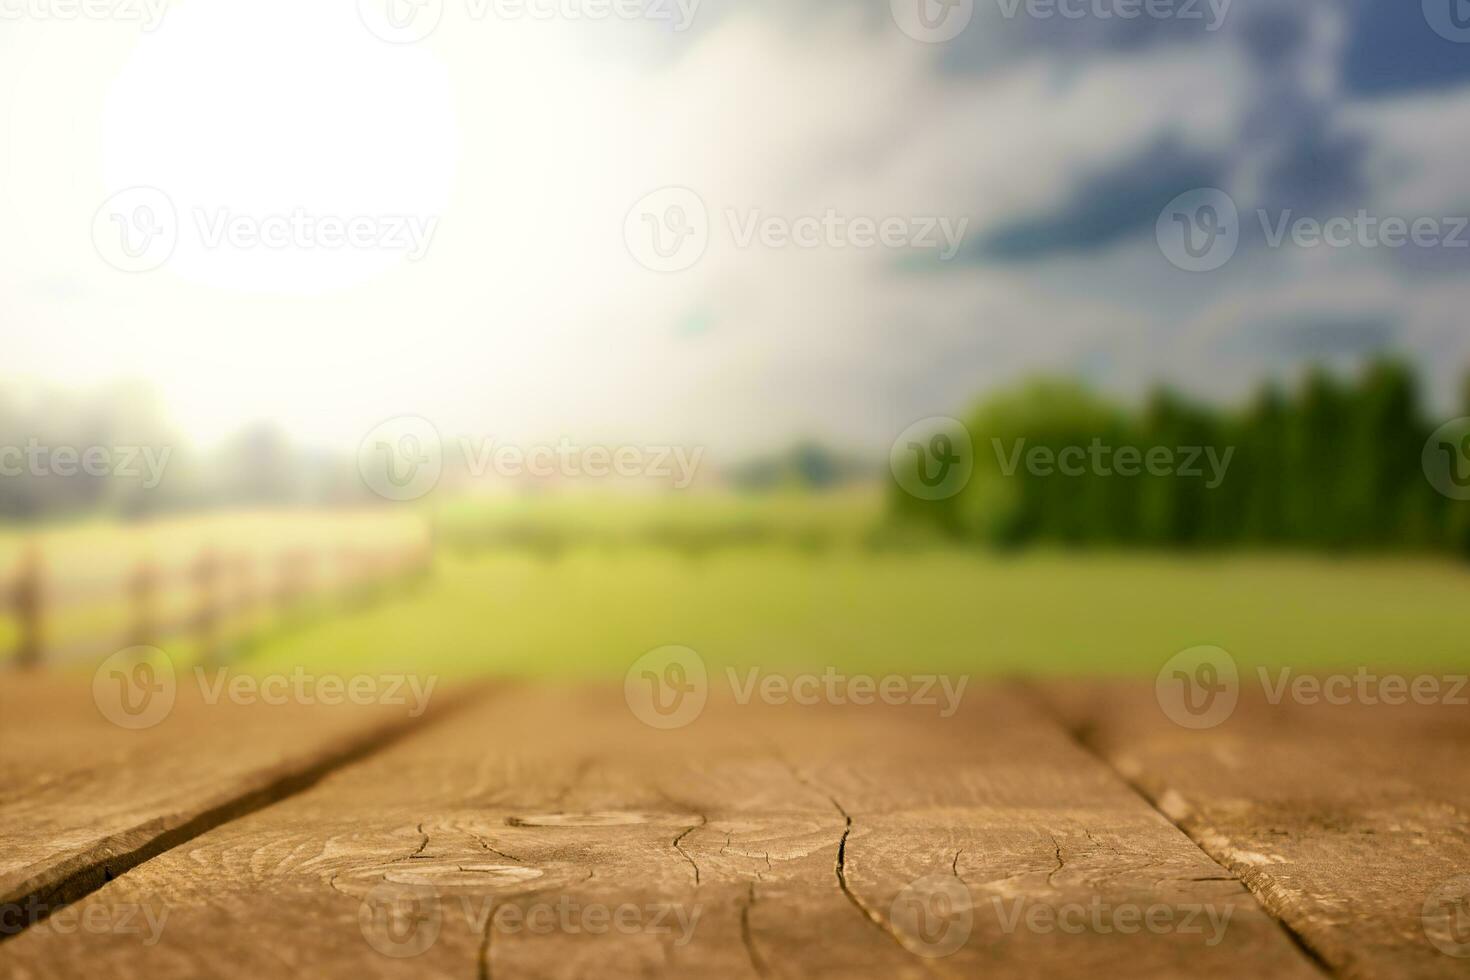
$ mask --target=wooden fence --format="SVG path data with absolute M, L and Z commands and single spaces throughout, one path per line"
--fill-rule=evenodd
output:
M 42 547 L 26 546 L 8 574 L 0 573 L 0 612 L 12 616 L 15 635 L 11 664 L 21 668 L 97 659 L 132 645 L 157 645 L 169 638 L 188 638 L 204 661 L 220 661 L 227 650 L 257 633 L 268 622 L 285 622 L 312 600 L 365 598 L 394 582 L 419 577 L 432 567 L 432 540 L 393 548 L 342 547 L 324 552 L 298 548 L 267 556 L 204 546 L 191 561 L 169 567 L 144 558 L 122 577 L 94 581 L 58 580 L 50 576 Z M 84 607 L 108 604 L 123 606 L 121 627 L 53 639 L 55 624 Z M 164 612 L 165 596 L 184 608 Z

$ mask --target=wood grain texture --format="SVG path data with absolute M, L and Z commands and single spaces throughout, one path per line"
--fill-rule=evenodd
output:
M 1234 871 L 1332 972 L 1349 977 L 1470 977 L 1470 798 L 1466 752 L 1470 747 L 1470 709 L 1462 705 L 1300 704 L 1286 698 L 1273 705 L 1260 684 L 1246 684 L 1233 715 L 1215 728 L 1193 732 L 1172 724 L 1157 706 L 1152 683 L 1053 683 L 1041 693 L 1083 738 L 1222 864 Z M 1451 955 L 1432 942 L 1426 931 L 1425 906 L 1441 912 L 1430 917 L 1427 929 L 1462 955 Z
M 302 788 L 330 768 L 357 758 L 416 724 L 404 705 L 238 704 L 225 695 L 210 705 L 197 685 L 181 681 L 171 712 L 153 727 L 129 731 L 112 724 L 98 708 L 89 678 L 70 675 L 0 673 L 0 911 L 0 940 L 13 933 L 20 925 L 93 889 L 142 860 L 208 828 Z M 439 690 L 431 703 L 452 701 L 459 694 Z
M 70 920 L 43 923 L 0 947 L 0 970 L 28 979 L 86 971 L 112 977 L 255 977 L 281 974 L 354 977 L 805 976 L 1076 976 L 1079 972 L 1136 976 L 1311 977 L 1318 973 L 1245 888 L 1025 699 L 1005 689 L 970 690 L 958 714 L 943 720 L 932 707 L 739 705 L 716 698 L 689 728 L 658 732 L 635 720 L 618 689 L 530 687 L 492 698 L 325 780 L 307 792 L 213 830 L 131 870 L 79 904 Z M 1212 936 L 1206 906 L 1229 919 Z M 116 925 L 129 908 L 135 931 Z

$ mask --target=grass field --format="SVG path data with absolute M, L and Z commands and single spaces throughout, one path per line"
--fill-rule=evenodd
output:
M 252 664 L 265 669 L 304 663 L 345 667 L 405 665 L 451 673 L 493 672 L 520 675 L 619 675 L 643 652 L 668 643 L 694 647 L 711 665 L 813 667 L 876 671 L 932 669 L 983 673 L 1153 673 L 1175 651 L 1202 643 L 1224 646 L 1243 664 L 1290 665 L 1300 668 L 1368 665 L 1437 667 L 1470 665 L 1463 631 L 1451 627 L 1470 594 L 1470 572 L 1446 563 L 1258 556 L 1209 559 L 1154 556 L 1030 554 L 1008 558 L 943 550 L 888 555 L 837 551 L 808 556 L 770 548 L 737 549 L 693 559 L 660 549 L 638 548 L 616 553 L 579 549 L 551 561 L 523 554 L 441 559 L 435 577 L 414 594 L 397 597 L 358 618 L 329 620 L 262 647 Z
M 1290 665 L 1301 669 L 1381 666 L 1437 668 L 1470 666 L 1470 650 L 1457 627 L 1470 594 L 1470 568 L 1434 559 L 1337 558 L 1262 554 L 1200 555 L 1032 552 L 1001 556 L 931 542 L 894 549 L 870 545 L 880 503 L 868 495 L 826 499 L 719 500 L 668 507 L 646 501 L 463 503 L 440 513 L 441 545 L 433 576 L 362 611 L 326 611 L 251 648 L 246 669 L 270 671 L 302 665 L 323 670 L 415 669 L 451 675 L 620 676 L 642 652 L 670 643 L 694 647 L 712 667 L 757 665 L 875 672 L 937 670 L 983 674 L 1152 674 L 1174 651 L 1201 644 L 1223 645 L 1244 665 Z

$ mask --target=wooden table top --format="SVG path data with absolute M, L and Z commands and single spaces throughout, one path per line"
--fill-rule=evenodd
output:
M 444 688 L 418 717 L 398 706 L 210 703 L 186 684 L 161 722 L 130 731 L 106 718 L 89 683 L 13 672 L 0 683 L 0 977 L 205 977 L 788 976 L 1470 977 L 1470 709 L 1454 705 L 1276 704 L 1249 690 L 1227 720 L 1199 731 L 1177 725 L 1160 709 L 1153 682 L 972 683 L 952 713 L 920 704 L 773 704 L 712 695 L 697 716 L 656 728 L 618 685 L 501 682 Z

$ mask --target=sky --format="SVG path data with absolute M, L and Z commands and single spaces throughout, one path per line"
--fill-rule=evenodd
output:
M 444 432 L 526 440 L 681 442 L 749 452 L 812 436 L 846 447 L 882 447 L 918 418 L 959 413 L 986 391 L 1040 372 L 1067 374 L 1128 398 L 1162 382 L 1201 398 L 1231 400 L 1317 361 L 1348 368 L 1371 353 L 1394 352 L 1421 368 L 1436 412 L 1449 415 L 1470 361 L 1468 243 L 1455 218 L 1470 214 L 1470 36 L 1449 0 L 1151 0 L 1155 16 L 1120 17 L 1136 0 L 874 0 L 581 0 L 357 0 L 94 0 L 88 17 L 64 0 L 0 0 L 0 377 L 19 390 L 147 381 L 186 434 L 207 445 L 258 419 L 274 420 L 305 442 L 349 450 L 387 417 L 422 415 Z M 1357 228 L 1338 245 L 1296 238 L 1295 222 L 1359 216 L 1427 221 L 1424 243 L 1393 246 Z M 1191 260 L 1168 237 L 1224 218 L 1228 250 Z

